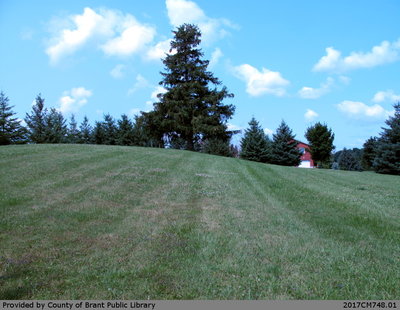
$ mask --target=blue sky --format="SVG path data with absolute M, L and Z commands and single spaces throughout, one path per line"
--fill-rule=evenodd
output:
M 304 133 L 307 127 L 318 121 L 325 123 L 334 131 L 336 149 L 360 147 L 368 137 L 378 135 L 385 120 L 393 111 L 393 103 L 400 100 L 400 2 L 396 0 L 364 1 L 226 1 L 187 0 L 111 1 L 31 1 L 0 0 L 0 36 L 1 40 L 0 59 L 0 89 L 7 94 L 19 118 L 24 118 L 37 94 L 41 93 L 46 100 L 47 107 L 57 107 L 68 117 L 73 113 L 80 122 L 86 114 L 92 123 L 108 113 L 117 118 L 124 113 L 132 116 L 139 111 L 150 111 L 156 94 L 163 90 L 158 86 L 163 68 L 160 58 L 167 51 L 172 29 L 185 22 L 198 24 L 203 34 L 202 48 L 206 59 L 211 60 L 210 69 L 236 97 L 224 101 L 237 107 L 229 126 L 234 129 L 244 129 L 253 115 L 258 120 L 267 133 L 274 131 L 283 118 L 293 130 L 299 140 L 305 140 Z

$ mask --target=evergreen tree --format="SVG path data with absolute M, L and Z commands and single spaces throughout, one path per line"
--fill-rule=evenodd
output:
M 45 130 L 46 125 L 45 121 L 47 113 L 47 109 L 44 106 L 44 100 L 39 93 L 35 100 L 35 105 L 33 105 L 31 114 L 26 114 L 25 121 L 29 129 L 28 137 L 31 142 L 38 143 L 46 143 Z
M 57 111 L 55 108 L 51 108 L 49 113 L 45 116 L 45 124 L 44 137 L 45 135 L 44 143 L 63 143 L 67 142 L 67 135 L 68 131 L 66 121 L 63 116 L 61 112 Z
M 81 140 L 80 136 L 80 132 L 78 128 L 77 122 L 76 122 L 74 114 L 72 114 L 70 120 L 68 131 L 67 138 L 68 143 L 72 143 L 74 144 L 79 143 L 80 139 Z
M 134 141 L 134 145 L 141 146 L 154 147 L 158 147 L 162 148 L 165 146 L 164 142 L 163 133 L 159 126 L 160 122 L 157 114 L 150 112 L 141 112 L 141 116 L 135 116 L 135 120 L 133 130 Z
M 133 125 L 131 121 L 128 117 L 127 115 L 123 114 L 120 120 L 118 120 L 117 139 L 117 144 L 120 145 L 126 145 L 131 146 L 129 145 L 134 145 L 134 136 Z
M 84 118 L 80 126 L 80 138 L 79 143 L 88 144 L 92 143 L 93 141 L 93 131 L 92 126 L 91 126 L 87 117 L 88 116 L 84 116 Z
M 166 135 L 170 142 L 179 138 L 185 142 L 184 149 L 195 150 L 200 142 L 212 138 L 229 142 L 230 136 L 227 130 L 226 121 L 231 118 L 234 112 L 234 105 L 223 105 L 222 101 L 228 97 L 234 97 L 224 86 L 220 91 L 216 88 L 222 83 L 206 69 L 210 61 L 202 60 L 203 52 L 197 47 L 201 41 L 201 33 L 197 26 L 189 24 L 184 24 L 174 31 L 174 37 L 171 43 L 171 47 L 176 53 L 167 55 L 163 62 L 166 72 L 162 72 L 163 80 L 159 83 L 165 87 L 167 92 L 158 96 L 159 102 L 155 103 L 151 118 L 163 132 L 162 140 Z M 209 88 L 209 84 L 213 84 L 213 88 Z
M 254 161 L 266 163 L 267 162 L 271 162 L 271 142 L 268 136 L 266 135 L 256 119 L 253 117 L 249 123 L 249 128 L 245 130 L 244 137 L 242 138 L 240 143 L 241 147 L 240 157 L 244 159 Z
M 101 122 L 96 122 L 95 127 L 93 131 L 94 142 L 97 144 L 116 145 L 117 141 L 117 126 L 116 126 L 114 118 L 109 114 L 105 114 L 104 116 L 104 120 Z
M 376 172 L 380 173 L 400 175 L 400 101 L 399 103 L 394 104 L 395 114 L 392 116 L 385 122 L 388 126 L 388 128 L 382 128 L 381 138 L 379 139 L 373 166 Z
M 338 161 L 339 168 L 342 170 L 355 171 L 362 171 L 361 163 L 360 158 L 357 158 L 356 152 L 355 152 L 351 150 L 347 150 L 345 147 L 341 152 Z
M 374 158 L 375 160 L 378 144 L 378 138 L 376 137 L 371 137 L 363 144 L 362 165 L 365 170 L 372 170 L 373 166 Z
M 299 149 L 297 149 L 297 141 L 295 140 L 295 136 L 292 131 L 284 121 L 282 121 L 275 134 L 273 134 L 272 149 L 272 163 L 274 164 L 288 166 L 298 166 L 301 161 L 301 153 Z
M 105 116 L 104 114 L 104 121 L 103 121 L 105 133 L 105 143 L 103 144 L 112 145 L 116 145 L 117 143 L 117 127 L 114 119 L 110 114 L 106 114 Z
M 12 116 L 16 114 L 12 110 L 13 106 L 9 106 L 9 98 L 2 92 L 0 92 L 0 145 L 4 145 L 16 143 L 24 143 L 26 140 L 26 136 L 27 132 L 25 128 L 20 124 L 20 121 L 16 118 Z
M 310 151 L 313 160 L 317 163 L 317 167 L 330 166 L 330 161 L 332 153 L 335 147 L 333 144 L 334 136 L 331 129 L 328 129 L 327 124 L 322 124 L 319 122 L 314 125 L 307 128 L 305 135 L 310 145 Z
M 106 144 L 106 131 L 104 123 L 100 121 L 96 121 L 95 124 L 93 131 L 93 140 L 95 144 Z
M 205 153 L 210 154 L 228 157 L 232 157 L 233 155 L 230 146 L 229 141 L 223 141 L 216 138 L 211 138 L 206 140 L 205 140 L 201 147 L 201 152 Z

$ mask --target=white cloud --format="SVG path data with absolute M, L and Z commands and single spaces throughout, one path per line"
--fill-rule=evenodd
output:
M 140 74 L 139 73 L 136 77 L 136 81 L 132 88 L 128 90 L 128 95 L 130 95 L 137 91 L 138 90 L 143 88 L 150 87 L 150 85 L 149 81 Z
M 156 44 L 156 45 L 149 48 L 146 54 L 146 58 L 149 60 L 159 60 L 165 58 L 166 54 L 169 54 L 170 49 L 170 45 L 171 39 L 166 39 L 168 40 L 161 41 Z M 175 53 L 171 50 L 171 54 Z
M 351 78 L 346 76 L 342 76 L 344 75 L 340 76 L 339 77 L 340 82 L 341 82 L 346 85 L 349 85 L 351 81 Z
M 243 128 L 234 124 L 230 123 L 227 123 L 227 130 L 231 131 L 242 130 Z
M 120 79 L 124 77 L 125 76 L 125 72 L 126 66 L 122 64 L 117 64 L 110 72 L 110 74 L 113 78 L 118 79 Z
M 140 51 L 144 46 L 152 41 L 155 34 L 154 27 L 139 23 L 131 14 L 124 14 L 115 10 L 102 9 L 96 10 L 86 7 L 82 14 L 68 16 L 67 20 L 59 20 L 53 23 L 52 28 L 61 28 L 55 31 L 55 35 L 49 40 L 50 44 L 46 50 L 52 64 L 58 63 L 60 59 L 75 52 L 83 46 L 90 40 L 96 38 L 96 45 L 102 49 L 108 55 L 125 56 Z
M 170 22 L 173 26 L 177 27 L 185 23 L 192 23 L 198 25 L 202 33 L 202 42 L 209 43 L 225 36 L 229 33 L 224 27 L 231 28 L 236 28 L 237 26 L 233 25 L 229 20 L 222 18 L 211 18 L 207 16 L 204 12 L 195 2 L 186 0 L 166 0 L 167 11 Z
M 304 115 L 305 119 L 310 122 L 317 118 L 320 115 L 314 111 L 310 109 L 307 109 L 306 113 Z
M 157 101 L 158 99 L 157 95 L 159 94 L 163 94 L 167 92 L 167 91 L 168 90 L 163 87 L 159 85 L 157 86 L 156 86 L 154 90 L 151 94 L 151 99 L 154 99 L 152 100 Z
M 320 88 L 304 87 L 298 92 L 300 97 L 306 99 L 316 99 L 329 92 L 334 83 L 334 81 L 332 78 L 328 77 L 326 81 L 326 82 L 321 84 Z
M 274 72 L 267 69 L 263 67 L 261 72 L 257 69 L 248 64 L 244 64 L 233 68 L 233 71 L 236 76 L 246 82 L 246 92 L 252 96 L 260 96 L 266 94 L 271 94 L 277 96 L 282 96 L 286 94 L 285 88 L 290 82 L 283 78 L 279 72 Z
M 400 95 L 396 94 L 395 94 L 393 90 L 389 90 L 385 91 L 380 91 L 375 94 L 372 100 L 374 102 L 381 102 L 388 101 L 393 103 L 398 102 L 400 101 Z
M 152 92 L 150 96 L 150 100 L 146 101 L 146 105 L 148 106 L 148 110 L 147 111 L 151 110 L 153 107 L 153 105 L 154 103 L 159 101 L 159 98 L 156 96 L 159 94 L 163 94 L 167 92 L 167 89 L 159 85 L 155 87 L 155 88 Z
M 321 58 L 313 68 L 314 71 L 326 71 L 338 73 L 340 72 L 344 72 L 361 68 L 369 68 L 389 63 L 394 62 L 400 59 L 400 39 L 394 42 L 383 41 L 380 45 L 372 47 L 371 51 L 366 53 L 362 52 L 352 52 L 349 56 L 343 57 L 341 56 L 341 52 L 331 47 L 326 48 L 326 55 Z
M 106 42 L 101 48 L 107 55 L 128 56 L 134 53 L 139 51 L 153 40 L 155 33 L 155 29 L 146 25 L 142 25 L 136 21 L 132 16 L 126 29 L 122 31 L 121 35 Z
M 373 105 L 374 106 L 369 106 L 361 102 L 358 102 L 345 100 L 336 106 L 340 111 L 347 115 L 348 117 L 356 119 L 379 120 L 384 119 L 393 113 L 386 110 L 381 106 L 377 104 Z
M 141 110 L 137 108 L 134 108 L 132 109 L 128 112 L 129 116 L 134 117 L 135 115 L 139 115 L 141 111 Z
M 65 91 L 62 96 L 59 100 L 60 108 L 59 106 L 58 110 L 63 113 L 68 113 L 70 112 L 75 113 L 79 111 L 79 109 L 87 103 L 87 97 L 88 99 L 92 95 L 92 91 L 88 90 L 83 87 L 79 87 L 77 88 L 73 88 L 69 91 Z
M 269 136 L 271 137 L 272 136 L 274 131 L 268 128 L 264 128 L 264 133 Z
M 209 64 L 209 68 L 212 69 L 219 61 L 219 60 L 223 55 L 223 54 L 220 48 L 216 48 L 211 55 L 211 58 Z

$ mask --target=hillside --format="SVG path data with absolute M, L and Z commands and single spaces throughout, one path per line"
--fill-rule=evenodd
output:
M 83 145 L 25 145 L 0 147 L 0 299 L 325 299 L 399 299 L 400 257 L 400 177 L 379 174 L 281 167 L 184 151 L 130 147 Z

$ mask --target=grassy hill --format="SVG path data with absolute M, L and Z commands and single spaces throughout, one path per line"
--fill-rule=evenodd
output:
M 27 145 L 0 147 L 0 299 L 266 299 L 400 299 L 400 177 L 377 174 L 282 167 L 183 151 L 145 148 L 81 145 Z

